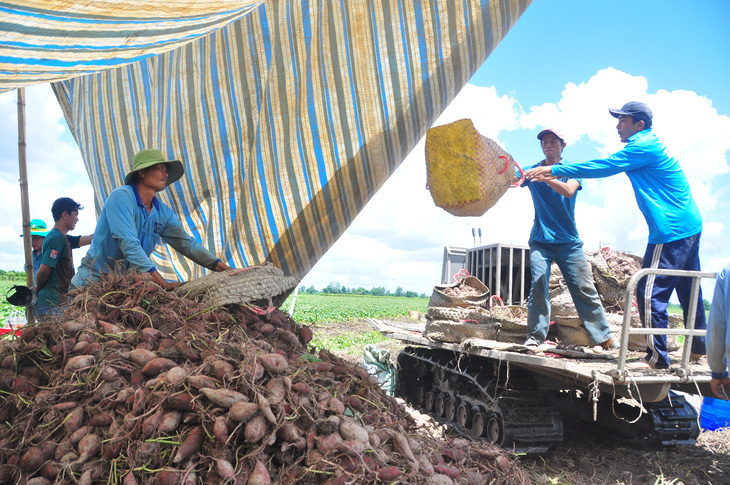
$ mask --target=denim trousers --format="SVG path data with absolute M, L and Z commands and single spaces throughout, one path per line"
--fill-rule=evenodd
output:
M 549 284 L 551 263 L 555 262 L 561 270 L 579 317 L 582 321 L 592 344 L 600 344 L 611 338 L 611 332 L 597 291 L 594 284 L 590 265 L 585 256 L 581 242 L 555 244 L 540 243 L 532 241 L 530 245 L 531 287 L 528 303 L 527 335 L 541 343 L 546 339 L 549 328 L 550 316 L 550 305 Z

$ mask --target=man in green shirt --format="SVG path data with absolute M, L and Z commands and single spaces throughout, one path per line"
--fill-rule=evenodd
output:
M 57 199 L 53 204 L 52 209 L 55 224 L 52 230 L 48 232 L 43 243 L 41 264 L 36 275 L 36 290 L 38 294 L 38 299 L 35 310 L 36 316 L 41 319 L 45 317 L 62 314 L 60 306 L 66 303 L 66 297 L 71 279 L 75 273 L 73 263 L 72 250 L 79 247 L 79 238 L 67 238 L 67 233 L 75 228 L 78 218 L 78 213 L 83 207 L 72 199 L 65 197 Z

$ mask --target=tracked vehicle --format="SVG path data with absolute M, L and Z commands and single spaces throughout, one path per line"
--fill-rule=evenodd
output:
M 543 453 L 562 442 L 564 421 L 577 420 L 615 439 L 648 447 L 695 443 L 700 431 L 697 411 L 680 392 L 710 396 L 710 370 L 705 363 L 690 363 L 691 338 L 704 336 L 705 330 L 694 330 L 694 318 L 690 316 L 685 329 L 656 329 L 634 328 L 630 326 L 630 308 L 626 308 L 621 337 L 621 351 L 594 353 L 589 349 L 540 346 L 537 350 L 520 345 L 473 337 L 458 344 L 431 340 L 423 336 L 423 325 L 370 319 L 371 325 L 383 334 L 408 344 L 398 356 L 397 393 L 414 407 L 476 439 L 485 440 L 520 453 Z M 626 351 L 631 334 L 653 334 L 684 335 L 684 348 L 674 354 L 677 364 L 665 370 L 631 369 L 631 363 L 642 358 L 645 353 Z M 625 301 L 631 302 L 638 280 L 649 274 L 672 274 L 693 279 L 694 291 L 698 291 L 701 277 L 712 278 L 714 273 L 644 269 L 635 274 L 628 284 Z M 691 307 L 687 315 L 695 315 Z

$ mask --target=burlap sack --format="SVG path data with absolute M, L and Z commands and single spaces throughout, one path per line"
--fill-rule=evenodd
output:
M 476 324 L 486 324 L 491 323 L 492 319 L 488 311 L 482 307 L 470 306 L 468 307 L 429 307 L 426 315 L 427 319 L 469 323 Z
M 455 216 L 481 216 L 498 201 L 511 185 L 515 174 L 515 163 L 512 157 L 495 142 L 477 132 L 471 120 L 464 119 L 449 124 L 429 129 L 426 138 L 425 155 L 427 167 L 427 183 L 435 204 Z

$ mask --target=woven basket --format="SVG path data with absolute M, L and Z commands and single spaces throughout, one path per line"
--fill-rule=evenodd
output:
M 557 333 L 558 337 L 562 343 L 568 345 L 591 346 L 588 336 L 581 319 L 576 316 L 565 316 L 555 318 Z M 623 315 L 612 313 L 606 313 L 606 318 L 613 338 L 620 342 L 623 322 Z M 644 351 L 647 346 L 647 336 L 643 335 L 632 335 L 629 337 L 628 348 L 631 351 Z M 667 338 L 667 347 L 668 351 L 673 351 L 679 349 L 676 336 L 670 334 Z M 670 328 L 681 328 L 682 324 L 681 318 L 671 316 L 669 324 Z M 638 314 L 632 315 L 631 328 L 642 328 Z
M 434 320 L 443 320 L 457 322 L 466 322 L 476 324 L 485 324 L 490 323 L 492 319 L 488 311 L 481 307 L 472 306 L 470 307 L 429 307 L 427 313 L 427 318 Z
M 497 341 L 504 342 L 523 344 L 527 337 L 527 325 L 526 321 L 509 320 L 505 320 L 499 323 L 501 323 L 496 339 Z
M 499 200 L 511 185 L 515 174 L 515 163 L 512 157 L 495 142 L 479 133 L 470 119 L 463 119 L 458 121 L 429 129 L 426 136 L 425 155 L 427 167 L 427 183 L 435 204 L 455 216 L 481 216 Z
M 608 306 L 618 305 L 624 299 L 626 290 L 630 276 L 620 279 L 612 275 L 610 268 L 601 251 L 597 251 L 593 256 L 589 258 L 596 288 L 602 301 Z M 627 253 L 617 253 L 624 257 L 628 257 L 639 263 L 640 267 L 644 259 L 639 256 Z
M 489 289 L 477 278 L 473 276 L 466 276 L 457 283 L 446 285 L 438 285 L 434 287 L 429 303 L 429 307 L 463 307 L 480 306 L 486 308 L 489 298 Z M 449 293 L 458 293 L 460 296 L 453 296 L 447 293 L 447 289 Z
M 473 338 L 493 340 L 497 340 L 497 335 L 500 329 L 500 324 L 497 322 L 489 322 L 485 324 L 477 324 L 447 320 L 433 320 L 429 317 L 424 331 L 424 336 L 432 340 L 455 343 L 459 343 L 464 340 Z
M 214 306 L 221 306 L 229 304 L 259 304 L 263 306 L 279 306 L 296 287 L 299 281 L 297 278 L 284 275 L 281 269 L 268 262 L 263 265 L 212 273 L 200 278 L 184 283 L 175 290 L 178 295 L 190 297 L 196 299 L 203 299 Z

